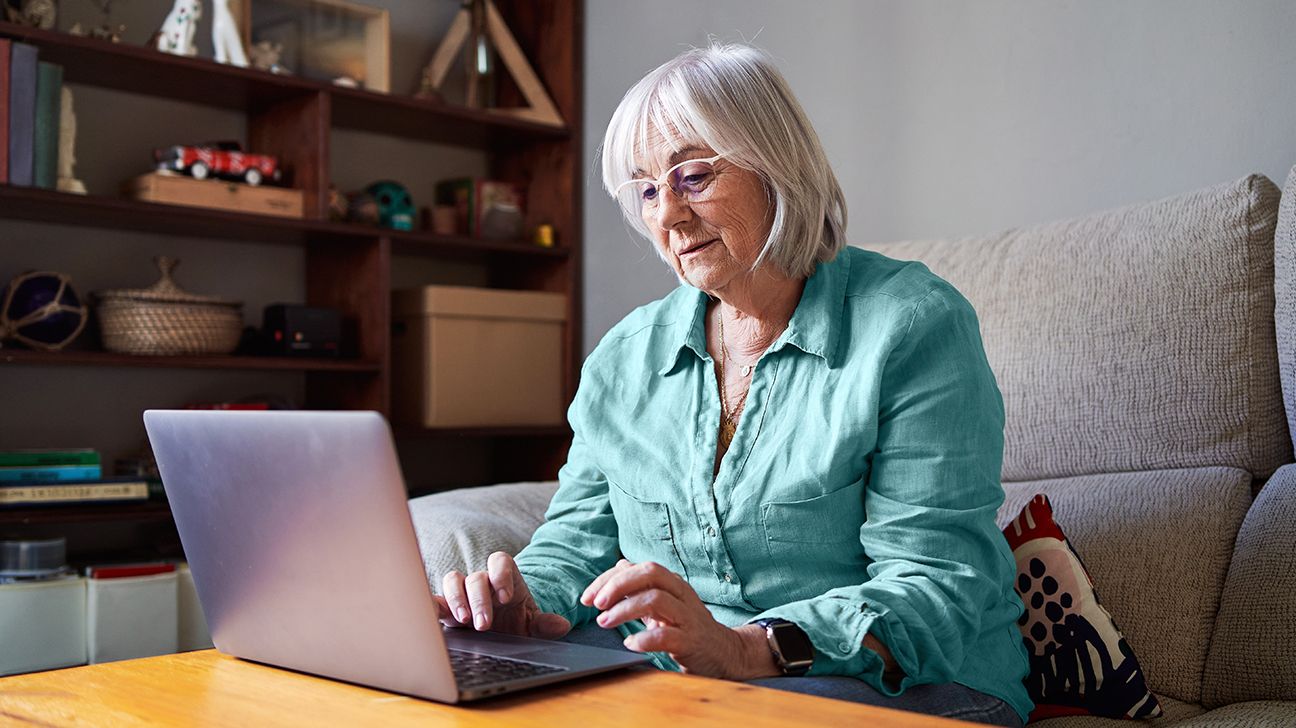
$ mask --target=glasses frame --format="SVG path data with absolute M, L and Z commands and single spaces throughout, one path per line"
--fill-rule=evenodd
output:
M 668 183 L 670 175 L 685 165 L 693 163 L 705 163 L 714 167 L 714 163 L 724 158 L 722 153 L 709 158 L 697 158 L 684 160 L 672 166 L 656 179 L 646 178 L 633 178 L 618 185 L 616 189 L 616 195 L 620 195 L 626 186 L 633 184 L 646 182 L 652 185 L 659 198 L 663 187 L 667 188 L 686 204 L 690 202 L 681 193 Z M 640 199 L 639 203 L 643 208 L 647 201 Z

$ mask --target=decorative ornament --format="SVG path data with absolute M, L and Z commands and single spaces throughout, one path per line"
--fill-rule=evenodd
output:
M 83 330 L 88 318 L 88 310 L 80 301 L 72 287 L 70 277 L 62 273 L 47 271 L 29 271 L 17 276 L 8 283 L 0 296 L 0 341 L 12 338 L 28 346 L 49 351 L 59 350 L 75 339 Z
M 197 51 L 194 40 L 198 22 L 202 16 L 202 0 L 175 0 L 174 6 L 155 35 L 156 48 L 161 51 L 184 56 L 195 56 Z
M 478 82 L 495 75 L 489 51 L 492 44 L 528 105 L 512 108 L 488 108 L 492 112 L 558 127 L 565 126 L 562 117 L 510 31 L 492 0 L 466 0 L 456 16 L 422 75 L 417 97 L 427 98 L 439 90 L 456 56 L 476 29 L 468 65 L 469 91 L 465 103 L 469 106 L 488 106 L 491 93 L 484 98 Z
M 257 69 L 278 74 L 288 74 L 292 72 L 280 64 L 280 60 L 283 48 L 283 44 L 279 42 L 273 42 L 263 40 L 253 45 L 249 50 L 249 54 L 251 66 Z
M 408 231 L 413 229 L 414 207 L 410 194 L 404 186 L 394 181 L 379 181 L 368 186 L 364 192 L 375 200 L 378 210 L 378 224 L 383 227 L 398 230 Z
M 73 92 L 64 84 L 61 93 L 61 103 L 58 157 L 58 172 L 57 187 L 58 191 L 80 194 L 87 194 L 85 184 L 74 176 L 75 154 L 75 141 L 77 130 L 77 122 L 73 108 Z
M 55 28 L 57 16 L 57 10 L 54 0 L 22 0 L 20 8 L 15 8 L 5 3 L 5 18 L 10 22 L 26 26 L 47 30 Z
M 225 63 L 241 67 L 247 67 L 249 63 L 236 22 L 229 8 L 229 0 L 213 0 L 212 38 L 215 60 L 219 63 Z

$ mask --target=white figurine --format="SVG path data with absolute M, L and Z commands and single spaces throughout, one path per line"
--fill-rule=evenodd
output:
M 57 190 L 77 194 L 86 194 L 87 190 L 83 182 L 74 177 L 75 154 L 74 156 L 77 121 L 73 109 L 73 100 L 72 91 L 64 85 L 61 92 L 61 109 L 57 166 L 58 170 Z
M 226 63 L 242 67 L 248 67 L 249 63 L 243 47 L 238 29 L 229 7 L 229 0 L 213 0 L 213 13 L 212 38 L 215 60 L 220 63 Z
M 176 0 L 174 5 L 157 34 L 157 50 L 179 55 L 192 56 L 197 55 L 194 39 L 198 21 L 202 15 L 202 0 Z

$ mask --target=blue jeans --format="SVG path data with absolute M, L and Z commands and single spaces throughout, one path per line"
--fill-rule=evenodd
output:
M 1023 724 L 1016 712 L 1004 701 L 956 683 L 936 685 L 926 684 L 908 687 L 900 696 L 891 697 L 880 693 L 866 683 L 853 677 L 837 676 L 813 677 L 773 677 L 748 681 L 753 685 L 888 708 L 1012 728 L 1022 728 Z M 620 635 L 614 630 L 606 630 L 594 624 L 587 624 L 573 630 L 561 641 L 609 649 L 624 650 Z

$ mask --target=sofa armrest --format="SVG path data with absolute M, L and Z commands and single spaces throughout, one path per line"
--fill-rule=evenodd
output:
M 424 496 L 409 500 L 409 509 L 430 586 L 439 594 L 442 576 L 448 571 L 458 570 L 464 573 L 485 568 L 488 556 L 497 550 L 515 554 L 524 547 L 543 520 L 545 511 L 558 485 L 557 481 L 516 483 L 459 489 Z

